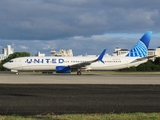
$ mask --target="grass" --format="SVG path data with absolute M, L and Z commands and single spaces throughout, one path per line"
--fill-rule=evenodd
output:
M 44 115 L 28 116 L 18 116 L 14 115 L 10 116 L 2 116 L 1 114 L 0 119 L 1 120 L 160 120 L 160 113 L 126 113 L 118 114 L 114 114 L 110 113 L 112 114 L 74 114 L 58 115 Z

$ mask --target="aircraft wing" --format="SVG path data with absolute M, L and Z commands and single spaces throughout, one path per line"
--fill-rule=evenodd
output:
M 84 67 L 85 67 L 95 62 L 100 61 L 103 63 L 105 62 L 102 60 L 105 54 L 106 50 L 105 48 L 103 51 L 97 59 L 85 62 L 83 62 L 76 64 L 70 65 L 68 66 L 72 69 L 74 69 L 79 68 L 77 69 Z

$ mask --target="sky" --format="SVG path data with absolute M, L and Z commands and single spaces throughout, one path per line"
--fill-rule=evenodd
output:
M 74 55 L 86 55 L 84 54 L 96 55 L 100 54 L 106 47 L 107 53 L 112 54 L 116 46 L 125 49 L 131 49 L 136 43 L 143 35 L 147 31 L 153 31 L 151 42 L 149 48 L 154 49 L 160 46 L 160 1 L 156 0 L 100 0 L 0 0 L 0 49 L 4 48 L 7 45 L 11 45 L 14 49 L 15 52 L 30 52 L 33 56 L 39 51 L 49 56 L 51 50 L 59 51 L 61 49 L 72 49 Z

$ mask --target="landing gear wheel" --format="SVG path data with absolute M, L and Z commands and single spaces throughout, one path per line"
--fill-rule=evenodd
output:
M 77 71 L 77 75 L 81 75 L 81 71 Z

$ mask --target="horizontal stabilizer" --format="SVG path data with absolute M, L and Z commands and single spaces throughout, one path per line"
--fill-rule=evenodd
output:
M 149 56 L 137 59 L 139 61 L 146 59 L 148 59 L 156 57 L 156 55 L 152 56 Z

